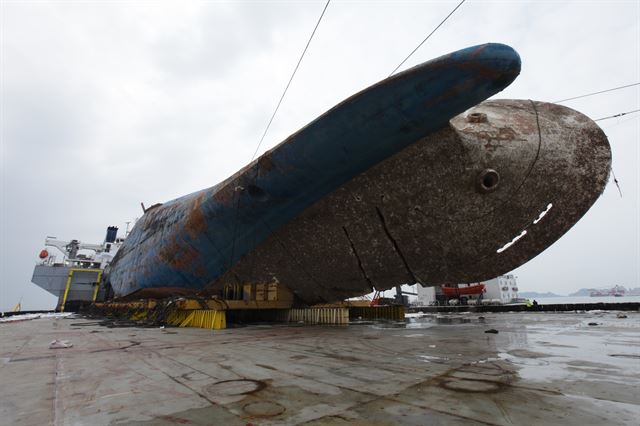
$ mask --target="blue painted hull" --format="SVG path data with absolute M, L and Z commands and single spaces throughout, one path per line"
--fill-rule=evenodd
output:
M 243 257 L 252 251 L 278 230 L 308 208 L 360 174 L 426 136 L 446 126 L 450 119 L 502 90 L 514 80 L 520 71 L 520 58 L 512 48 L 499 44 L 485 44 L 464 49 L 422 64 L 378 83 L 349 98 L 327 112 L 227 180 L 215 186 L 174 200 L 148 210 L 135 226 L 107 271 L 107 278 L 116 296 L 124 296 L 143 289 L 181 288 L 202 289 L 214 283 Z

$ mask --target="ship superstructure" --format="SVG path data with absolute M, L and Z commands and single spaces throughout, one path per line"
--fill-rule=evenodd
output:
M 63 310 L 66 303 L 97 301 L 106 299 L 107 286 L 101 286 L 103 271 L 110 263 L 125 240 L 125 237 L 117 237 L 118 227 L 108 226 L 105 239 L 101 244 L 84 243 L 75 239 L 68 241 L 60 240 L 54 237 L 46 237 L 45 242 L 45 248 L 39 253 L 39 260 L 33 271 L 32 282 L 52 294 L 58 297 L 56 309 Z

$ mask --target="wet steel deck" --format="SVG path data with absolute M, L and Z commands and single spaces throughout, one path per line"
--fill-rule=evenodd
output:
M 199 329 L 107 328 L 81 318 L 43 319 L 0 324 L 0 423 L 17 425 L 188 424 L 421 424 L 566 424 L 636 424 L 640 414 L 640 312 L 626 312 L 627 319 L 616 318 L 616 312 L 588 312 L 584 313 L 484 313 L 484 321 L 477 313 L 432 315 L 402 323 L 352 325 L 348 327 L 252 326 L 213 332 Z M 53 339 L 69 339 L 74 346 L 67 349 L 48 349 Z M 493 327 L 499 334 L 484 333 Z

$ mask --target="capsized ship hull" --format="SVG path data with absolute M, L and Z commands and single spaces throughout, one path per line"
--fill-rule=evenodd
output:
M 150 210 L 139 220 L 111 265 L 108 278 L 115 295 L 122 296 L 145 288 L 178 287 L 201 289 L 211 284 L 276 231 L 303 211 L 359 174 L 430 133 L 446 126 L 449 119 L 503 89 L 517 76 L 520 70 L 520 58 L 512 48 L 500 44 L 487 44 L 461 50 L 415 67 L 385 80 L 347 99 L 296 133 L 235 175 L 218 185 L 177 199 Z
M 452 119 L 448 127 L 425 137 L 358 176 L 315 204 L 272 235 L 268 240 L 242 259 L 214 284 L 233 282 L 237 277 L 246 282 L 265 282 L 277 280 L 293 289 L 303 300 L 318 302 L 364 294 L 376 289 L 386 289 L 402 283 L 421 283 L 428 285 L 484 281 L 511 271 L 541 253 L 571 228 L 587 211 L 603 191 L 609 176 L 611 153 L 606 136 L 592 120 L 576 111 L 562 106 L 526 100 L 487 101 Z
M 331 301 L 407 282 L 433 284 L 481 280 L 499 275 L 537 255 L 575 223 L 602 191 L 608 174 L 610 153 L 604 135 L 589 119 L 567 108 L 519 101 L 508 104 L 484 104 L 488 121 L 470 122 L 465 115 L 450 119 L 505 88 L 519 74 L 520 62 L 517 53 L 505 45 L 489 44 L 465 49 L 418 66 L 379 83 L 346 100 L 222 183 L 150 209 L 137 223 L 107 271 L 107 279 L 116 297 L 149 291 L 169 294 L 179 288 L 188 290 L 219 289 L 226 283 L 281 282 L 306 303 Z M 561 205 L 572 182 L 585 194 L 559 211 L 560 223 L 496 255 L 496 244 L 513 240 L 515 230 L 525 230 L 547 204 Z M 554 172 L 542 183 L 540 173 L 549 161 Z M 559 136 L 568 136 L 572 143 L 563 147 Z M 598 148 L 594 159 L 582 151 L 593 154 L 592 143 Z

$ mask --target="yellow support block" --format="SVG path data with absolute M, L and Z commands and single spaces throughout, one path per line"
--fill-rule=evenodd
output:
M 184 314 L 183 316 L 181 312 L 176 313 L 174 317 L 170 319 L 171 324 L 176 324 L 180 327 L 191 327 L 211 329 L 226 329 L 226 314 L 224 311 L 212 310 L 192 310 Z
M 193 311 L 189 313 L 186 318 L 185 318 L 180 322 L 179 327 L 186 327 L 190 326 L 193 321 L 195 315 L 195 311 Z
M 142 311 L 138 311 L 131 316 L 130 319 L 134 321 L 143 320 L 141 319 L 146 319 L 148 314 L 148 311 L 144 310 L 140 310 Z
M 92 269 L 74 268 L 70 268 L 69 271 L 62 302 L 60 309 L 60 312 L 64 312 L 65 307 L 68 295 L 70 288 L 72 277 L 75 272 L 94 272 L 98 273 L 97 282 L 99 286 L 102 270 L 100 269 Z M 93 301 L 95 302 L 95 300 L 97 293 L 98 286 L 96 286 L 94 293 Z

